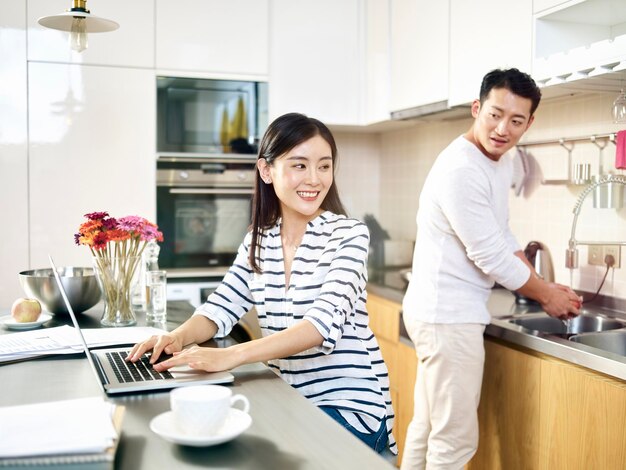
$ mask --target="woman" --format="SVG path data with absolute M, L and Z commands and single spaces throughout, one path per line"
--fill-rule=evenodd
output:
M 262 140 L 258 157 L 251 229 L 240 246 L 236 260 L 220 285 L 185 323 L 170 333 L 154 337 L 134 346 L 129 358 L 135 362 L 148 350 L 153 349 L 151 363 L 155 362 L 163 351 L 175 356 L 153 366 L 159 371 L 181 364 L 208 371 L 223 371 L 248 363 L 264 361 L 297 390 L 377 452 L 381 452 L 389 446 L 395 454 L 395 443 L 391 434 L 393 419 L 387 370 L 374 337 L 368 326 L 366 307 L 366 275 L 369 234 L 364 223 L 346 217 L 333 179 L 337 150 L 333 135 L 320 121 L 292 112 L 280 117 L 270 124 Z M 194 347 L 183 350 L 185 345 L 228 335 L 232 328 L 252 307 L 256 308 L 263 338 L 221 349 Z

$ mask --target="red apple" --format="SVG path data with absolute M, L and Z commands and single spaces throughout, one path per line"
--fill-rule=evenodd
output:
M 13 304 L 11 310 L 11 314 L 15 321 L 20 323 L 33 322 L 38 319 L 42 311 L 41 305 L 38 300 L 29 298 L 18 298 Z

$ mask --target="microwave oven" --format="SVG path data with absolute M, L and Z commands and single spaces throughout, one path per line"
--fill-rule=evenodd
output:
M 268 124 L 268 85 L 264 82 L 252 81 L 205 79 L 157 76 L 157 152 L 162 156 L 169 154 L 209 154 L 257 154 L 259 141 Z

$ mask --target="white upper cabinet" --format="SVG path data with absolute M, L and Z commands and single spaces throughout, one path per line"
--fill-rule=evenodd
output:
M 575 80 L 590 75 L 600 75 L 611 71 L 621 62 L 620 70 L 626 69 L 626 0 L 571 0 L 564 2 L 546 2 L 550 8 L 535 9 L 534 22 L 534 38 L 533 75 L 540 80 L 549 80 L 549 84 Z
M 268 0 L 156 0 L 156 69 L 186 72 L 199 72 L 211 75 L 251 75 L 266 79 L 268 72 Z
M 28 0 L 27 8 L 28 20 L 28 60 L 37 61 L 137 67 L 154 67 L 154 0 L 89 0 L 87 6 L 93 15 L 116 21 L 120 26 L 117 30 L 110 32 L 88 34 L 88 48 L 80 53 L 70 49 L 68 32 L 45 28 L 37 23 L 38 18 L 61 13 L 71 8 L 71 0 Z
M 113 216 L 139 215 L 154 221 L 156 212 L 155 124 L 156 120 L 155 83 L 154 71 L 148 69 L 41 63 L 29 63 L 28 76 L 29 171 L 30 259 L 34 267 L 48 266 L 47 254 L 51 249 L 56 260 L 64 265 L 90 266 L 89 250 L 74 245 L 73 236 L 86 213 L 97 211 L 109 211 Z
M 469 103 L 478 96 L 482 77 L 492 69 L 514 67 L 531 74 L 532 50 L 532 0 L 479 0 L 470 2 L 466 0 L 450 0 L 450 49 L 449 92 L 448 101 L 451 106 Z
M 353 125 L 362 123 L 361 107 L 363 102 L 364 56 L 362 19 L 363 3 L 358 0 L 272 0 L 270 4 L 270 46 L 269 105 L 270 120 L 288 112 L 300 112 L 319 119 L 327 124 L 340 125 Z
M 363 118 L 362 123 L 366 125 L 388 120 L 390 115 L 390 37 L 390 0 L 365 0 L 366 9 L 365 16 L 365 28 L 366 34 L 365 51 L 365 80 Z
M 391 0 L 391 92 L 390 105 L 391 111 L 397 111 L 417 106 L 445 101 L 448 97 L 449 27 L 449 0 Z
M 26 34 L 25 0 L 0 1 L 0 84 L 0 156 L 0 220 L 2 220 L 2 242 L 0 246 L 0 307 L 9 307 L 15 299 L 24 295 L 18 280 L 17 273 L 30 268 L 28 264 L 28 164 L 27 141 L 27 118 L 26 103 L 27 99 Z

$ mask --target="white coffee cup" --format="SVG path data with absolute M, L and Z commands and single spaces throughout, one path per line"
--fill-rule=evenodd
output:
M 230 388 L 218 385 L 197 385 L 195 386 L 187 386 L 175 389 L 170 392 L 170 403 L 175 423 L 179 431 L 185 434 L 196 435 L 209 435 L 216 434 L 224 424 L 231 408 L 237 402 L 242 402 L 242 412 L 249 413 L 249 400 L 242 394 L 233 395 Z

